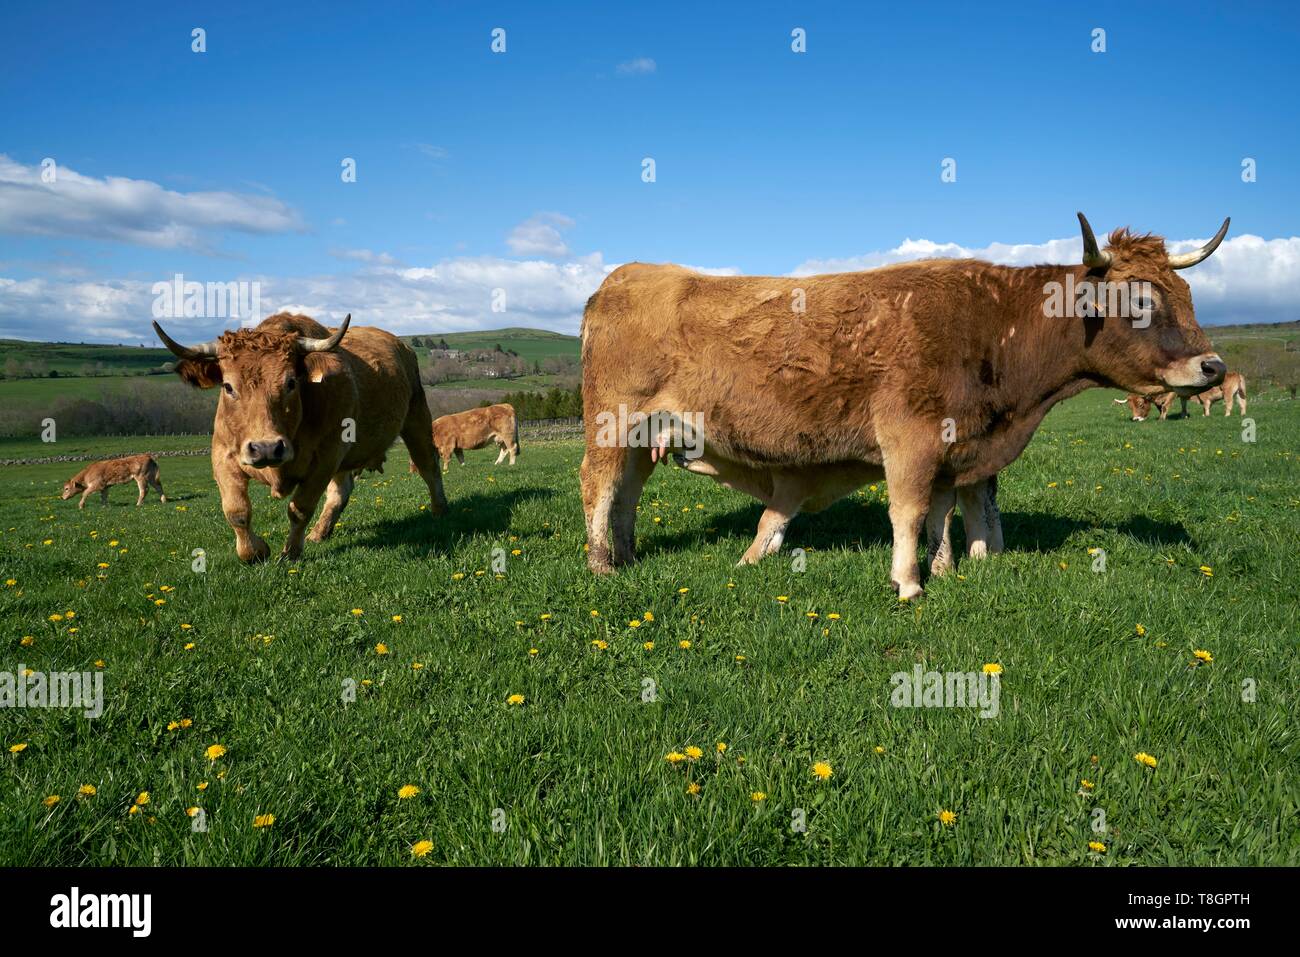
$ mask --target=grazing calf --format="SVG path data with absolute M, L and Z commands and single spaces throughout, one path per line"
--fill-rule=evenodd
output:
M 720 475 L 794 471 L 825 474 L 832 491 L 881 472 L 889 485 L 893 543 L 892 582 L 902 599 L 921 594 L 916 548 L 937 496 L 990 479 L 1018 457 L 1051 407 L 1091 386 L 1119 388 L 1143 395 L 1194 394 L 1221 382 L 1226 368 L 1195 319 L 1190 288 L 1176 273 L 1212 255 L 1227 233 L 1228 221 L 1199 251 L 1171 255 L 1160 237 L 1115 230 L 1102 250 L 1082 213 L 1083 263 L 1013 268 L 975 260 L 923 260 L 859 272 L 802 277 L 710 276 L 677 266 L 630 263 L 613 270 L 587 304 L 582 325 L 583 390 L 586 449 L 580 472 L 591 571 L 605 574 L 634 559 L 635 508 L 655 458 L 639 436 L 608 436 L 608 421 L 631 414 L 696 422 L 697 460 Z M 1141 323 L 1110 306 L 1115 288 L 1142 289 Z M 1064 290 L 1092 289 L 1089 308 L 1061 310 Z
M 108 490 L 111 486 L 135 481 L 139 491 L 137 507 L 144 502 L 147 487 L 151 486 L 157 490 L 163 503 L 167 501 L 159 476 L 159 466 L 148 453 L 96 462 L 88 466 L 64 484 L 61 498 L 65 501 L 81 490 L 82 494 L 78 507 L 83 509 L 87 496 L 100 491 L 102 504 L 108 505 Z
M 695 474 L 710 476 L 721 485 L 753 496 L 768 506 L 760 517 L 756 537 L 738 564 L 752 564 L 779 551 L 791 520 L 800 512 L 818 513 L 863 485 L 883 478 L 883 469 L 856 463 L 840 463 L 815 469 L 757 469 L 729 462 L 715 464 L 677 454 L 673 455 L 678 466 Z M 1000 516 L 996 502 L 996 477 L 957 489 L 947 489 L 936 493 L 926 520 L 930 574 L 939 575 L 950 569 L 954 560 L 949 532 L 955 504 L 960 501 L 970 558 L 981 558 L 1003 550 Z
M 495 463 L 499 465 L 508 455 L 510 465 L 514 466 L 516 457 L 520 452 L 516 414 L 511 405 L 503 403 L 442 416 L 433 421 L 432 438 L 441 460 L 444 472 L 448 467 L 453 453 L 460 464 L 464 465 L 464 451 L 481 449 L 495 443 L 500 450 Z M 416 471 L 413 463 L 410 471 Z
M 272 498 L 289 498 L 289 532 L 280 557 L 294 560 L 301 554 L 307 526 L 323 496 L 326 504 L 309 538 L 316 542 L 329 538 L 350 496 L 357 472 L 382 469 L 388 449 L 400 434 L 429 491 L 434 516 L 447 510 L 438 458 L 431 437 L 431 418 L 422 387 L 415 353 L 395 336 L 373 326 L 349 329 L 350 315 L 332 332 L 307 316 L 282 313 L 269 317 L 256 327 L 226 332 L 214 341 L 190 348 L 173 341 L 155 321 L 153 328 L 178 360 L 174 370 L 183 380 L 199 388 L 222 387 L 213 428 L 212 465 L 226 518 L 235 533 L 237 555 L 245 562 L 262 561 L 271 553 L 267 543 L 253 531 L 248 485 L 250 479 L 270 486 Z
M 1130 394 L 1124 399 L 1116 399 L 1112 401 L 1121 404 L 1127 404 L 1131 413 L 1131 421 L 1141 422 L 1145 420 L 1153 406 L 1159 410 L 1159 420 L 1165 420 L 1175 398 L 1181 399 L 1181 416 L 1186 416 L 1187 397 L 1178 396 L 1173 392 L 1164 392 L 1151 397 L 1134 394 Z

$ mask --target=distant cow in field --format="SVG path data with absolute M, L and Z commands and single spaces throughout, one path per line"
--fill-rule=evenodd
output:
M 100 492 L 102 504 L 108 505 L 108 487 L 135 481 L 139 491 L 136 507 L 143 503 L 148 485 L 157 490 L 163 503 L 167 501 L 161 482 L 158 464 L 149 454 L 142 454 L 96 462 L 82 470 L 64 484 L 61 498 L 65 501 L 81 490 L 82 494 L 77 508 L 83 508 L 87 497 L 95 492 Z
M 629 439 L 610 442 L 600 419 L 621 411 L 702 421 L 698 462 L 716 472 L 826 474 L 828 488 L 780 505 L 774 521 L 784 524 L 807 502 L 874 475 L 888 481 L 894 546 L 891 579 L 903 599 L 922 592 L 916 556 L 919 534 L 933 508 L 958 490 L 990 479 L 1018 457 L 1051 407 L 1089 387 L 1113 387 L 1147 396 L 1169 391 L 1190 395 L 1220 383 L 1227 369 L 1195 320 L 1190 288 L 1175 272 L 1211 255 L 1227 233 L 1228 221 L 1201 250 L 1171 256 L 1161 238 L 1117 229 L 1102 250 L 1082 213 L 1083 263 L 1012 268 L 975 260 L 923 260 L 854 273 L 799 277 L 710 276 L 672 265 L 627 264 L 613 271 L 587 303 L 582 328 L 585 453 L 580 472 L 591 570 L 604 573 L 633 560 L 636 505 L 654 462 L 650 448 Z M 1140 323 L 1116 314 L 1108 290 L 1141 288 Z M 1061 289 L 1093 291 L 1084 314 L 1052 314 Z
M 1182 396 L 1172 392 L 1165 392 L 1153 397 L 1130 394 L 1124 399 L 1115 399 L 1114 402 L 1128 405 L 1132 421 L 1144 421 L 1153 405 L 1158 409 L 1160 420 L 1165 420 L 1175 399 L 1181 402 L 1180 417 L 1186 417 L 1189 399 L 1198 402 L 1203 407 L 1204 413 L 1208 417 L 1212 403 L 1226 398 L 1225 416 L 1231 414 L 1234 398 L 1238 402 L 1241 415 L 1246 413 L 1246 387 L 1244 376 L 1236 372 L 1227 372 L 1221 385 L 1187 396 Z
M 332 332 L 307 316 L 282 313 L 267 318 L 255 328 L 228 331 L 212 342 L 190 347 L 174 342 L 155 321 L 154 327 L 160 339 L 179 360 L 174 369 L 183 380 L 199 388 L 221 387 L 213 429 L 212 463 L 225 515 L 235 534 L 237 555 L 246 563 L 269 557 L 269 546 L 253 531 L 248 486 L 250 478 L 268 485 L 274 498 L 289 498 L 289 533 L 280 557 L 292 559 L 300 556 L 307 526 L 323 494 L 325 506 L 309 537 L 315 542 L 328 538 L 349 498 L 357 472 L 382 469 L 388 448 L 400 434 L 429 490 L 433 515 L 447 510 L 437 455 L 431 440 L 431 418 L 420 382 L 416 353 L 390 333 L 370 326 L 349 330 L 350 315 Z
M 512 405 L 503 403 L 439 417 L 432 423 L 432 439 L 441 460 L 444 471 L 448 468 L 453 453 L 460 464 L 464 465 L 464 451 L 481 449 L 495 443 L 500 450 L 495 463 L 499 465 L 508 455 L 510 465 L 514 466 L 516 457 L 520 452 L 516 414 Z M 410 471 L 416 471 L 413 462 Z

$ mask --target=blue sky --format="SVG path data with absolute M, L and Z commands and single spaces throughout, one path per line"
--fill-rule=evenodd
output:
M 1127 223 L 1178 240 L 1204 239 L 1230 214 L 1233 237 L 1257 236 L 1261 242 L 1234 250 L 1195 288 L 1203 322 L 1300 318 L 1291 308 L 1300 289 L 1300 154 L 1293 94 L 1300 85 L 1300 12 L 1289 4 L 1025 4 L 1005 14 L 979 4 L 528 4 L 132 3 L 9 6 L 0 46 L 0 279 L 0 335 L 127 341 L 148 329 L 148 285 L 178 272 L 198 281 L 261 280 L 271 301 L 340 315 L 348 310 L 404 332 L 515 325 L 575 329 L 582 302 L 610 266 L 634 259 L 779 274 L 824 264 L 851 269 L 897 259 L 905 239 L 1000 258 L 995 244 L 1042 246 L 1000 257 L 1015 262 L 1076 238 L 1075 209 L 1084 209 L 1098 231 Z M 31 181 L 47 156 L 82 187 L 59 198 Z M 493 286 L 519 290 L 506 314 L 486 310 Z M 807 53 L 791 52 L 791 29 L 807 30 Z M 357 160 L 357 182 L 340 181 L 342 158 Z M 207 52 L 191 52 L 192 28 L 206 29 Z M 1241 181 L 1242 158 L 1257 160 L 1257 182 Z M 940 182 L 940 163 L 955 158 L 957 182 Z M 492 53 L 490 31 L 506 29 L 506 53 Z M 656 160 L 656 182 L 641 182 L 642 158 Z M 1106 30 L 1106 53 L 1091 52 L 1096 27 Z

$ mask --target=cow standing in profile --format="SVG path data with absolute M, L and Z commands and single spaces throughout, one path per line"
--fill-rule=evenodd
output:
M 452 455 L 464 466 L 464 451 L 481 449 L 494 444 L 500 449 L 495 464 L 499 465 L 508 456 L 511 467 L 520 453 L 516 412 L 510 404 L 502 403 L 442 416 L 433 421 L 432 437 L 444 470 L 448 469 Z M 409 471 L 416 471 L 413 462 Z
M 96 492 L 100 493 L 103 506 L 108 504 L 108 490 L 111 486 L 135 481 L 138 487 L 137 508 L 144 502 L 147 487 L 151 486 L 157 490 L 163 503 L 168 502 L 160 480 L 158 463 L 148 453 L 95 462 L 82 470 L 64 484 L 61 499 L 67 500 L 78 492 L 83 492 L 77 508 L 83 509 L 87 497 Z
M 267 559 L 270 547 L 253 530 L 248 484 L 251 478 L 269 486 L 275 499 L 289 497 L 290 530 L 280 557 L 291 559 L 300 556 L 307 526 L 323 494 L 327 501 L 309 537 L 315 542 L 328 538 L 349 498 L 358 471 L 381 470 L 389 447 L 400 434 L 429 490 L 433 515 L 447 510 L 437 455 L 431 440 L 431 418 L 420 382 L 416 354 L 393 335 L 372 326 L 349 329 L 350 315 L 332 332 L 307 316 L 282 313 L 267 318 L 255 328 L 228 331 L 212 342 L 190 347 L 174 342 L 155 321 L 154 327 L 160 339 L 179 360 L 174 369 L 183 380 L 199 388 L 221 387 L 213 428 L 212 463 L 226 518 L 235 533 L 237 554 L 245 563 Z
M 1225 375 L 1221 384 L 1206 390 L 1189 395 L 1180 395 L 1173 392 L 1166 392 L 1153 397 L 1131 394 L 1123 399 L 1114 399 L 1116 403 L 1128 405 L 1132 421 L 1144 421 L 1153 406 L 1159 410 L 1159 420 L 1165 420 L 1175 399 L 1181 401 L 1180 418 L 1186 418 L 1188 399 L 1198 402 L 1202 406 L 1205 416 L 1209 416 L 1212 404 L 1216 401 L 1225 400 L 1225 416 L 1230 416 L 1235 400 L 1242 416 L 1246 415 L 1246 383 L 1243 375 L 1237 372 L 1228 371 Z
M 1162 238 L 1117 229 L 1102 250 L 1082 213 L 1083 264 L 1009 267 L 976 260 L 925 260 L 854 273 L 793 278 L 704 275 L 681 267 L 627 264 L 612 272 L 588 302 L 582 326 L 583 388 L 586 449 L 580 472 L 591 570 L 602 573 L 633 560 L 636 504 L 654 462 L 651 449 L 601 441 L 596 418 L 624 406 L 632 412 L 703 420 L 701 463 L 715 470 L 775 474 L 852 471 L 846 483 L 870 474 L 886 478 L 893 537 L 892 582 L 902 599 L 921 594 L 916 546 L 933 501 L 942 505 L 953 491 L 990 479 L 1018 457 L 1051 407 L 1087 388 L 1105 386 L 1151 396 L 1168 390 L 1189 395 L 1221 383 L 1226 368 L 1196 321 L 1189 286 L 1175 272 L 1208 258 L 1227 233 L 1228 220 L 1208 244 L 1193 253 L 1170 255 Z M 1108 313 L 1114 296 L 1092 295 L 1083 314 L 1052 315 L 1047 305 L 1064 290 L 1108 285 L 1147 290 L 1134 308 L 1143 321 Z M 787 522 L 802 501 L 781 514 Z

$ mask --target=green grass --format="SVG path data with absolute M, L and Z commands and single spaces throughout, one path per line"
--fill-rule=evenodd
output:
M 522 358 L 529 361 L 555 356 L 578 358 L 580 351 L 580 341 L 578 337 L 545 330 L 512 327 L 504 329 L 456 333 L 439 333 L 417 334 L 422 340 L 431 337 L 436 341 L 445 341 L 451 348 L 465 351 L 480 350 L 493 350 L 498 343 L 504 350 L 513 350 Z M 422 355 L 427 354 L 427 349 L 416 350 Z M 404 336 L 407 341 L 412 337 Z
M 156 369 L 173 358 L 169 352 L 153 341 L 151 332 L 149 347 L 91 344 L 55 343 L 5 339 L 0 339 L 0 369 L 4 361 L 12 357 L 20 363 L 31 361 L 43 362 L 47 369 L 78 376 L 86 364 L 102 364 L 106 375 L 123 375 Z
M 335 538 L 290 564 L 238 565 L 205 458 L 163 459 L 162 478 L 174 502 L 133 507 L 134 487 L 115 488 L 109 508 L 56 500 L 68 465 L 0 468 L 0 669 L 104 669 L 105 711 L 96 721 L 62 710 L 0 711 L 0 864 L 341 864 L 1298 864 L 1297 650 L 1300 403 L 1252 395 L 1257 442 L 1244 444 L 1236 416 L 1129 424 L 1106 392 L 1091 392 L 1057 409 L 1000 484 L 1008 552 L 928 583 L 922 600 L 900 604 L 888 586 L 888 525 L 883 485 L 794 523 L 783 554 L 755 568 L 732 568 L 753 534 L 758 506 L 682 470 L 658 469 L 641 503 L 640 565 L 604 579 L 585 571 L 575 442 L 526 445 L 516 468 L 492 467 L 490 452 L 472 453 L 447 476 L 451 513 L 437 522 L 420 510 L 426 494 L 397 449 L 385 474 L 360 483 Z M 918 664 L 948 672 L 1001 663 L 1001 717 L 983 721 L 971 710 L 891 708 L 890 676 Z M 286 530 L 284 507 L 256 491 L 255 525 L 277 550 Z M 697 745 L 705 756 L 673 767 L 664 755 Z M 188 806 L 205 809 L 208 832 L 192 833 Z M 794 547 L 810 548 L 805 572 L 792 570 Z M 1106 550 L 1107 571 L 1094 573 L 1089 548 Z M 493 575 L 493 548 L 506 550 L 505 577 Z M 194 548 L 207 550 L 206 573 L 190 570 Z M 1211 650 L 1214 663 L 1190 667 L 1194 649 Z M 408 848 L 426 838 L 434 849 L 416 862 Z M 343 704 L 347 680 L 372 682 Z M 152 799 L 136 816 L 127 810 L 142 790 Z M 826 782 L 810 774 L 817 760 L 834 768 Z M 203 750 L 217 742 L 229 751 L 210 763 Z M 1133 760 L 1139 751 L 1158 757 L 1154 771 Z M 253 816 L 269 812 L 275 825 L 255 831 Z M 495 808 L 505 810 L 505 833 L 492 830 Z M 1093 833 L 1094 809 L 1105 811 L 1104 834 Z M 935 818 L 945 808 L 959 815 L 951 828 Z M 1100 838 L 1109 852 L 1092 857 L 1086 845 Z M 422 789 L 409 801 L 396 796 L 406 783 Z M 808 830 L 791 830 L 799 808 Z

